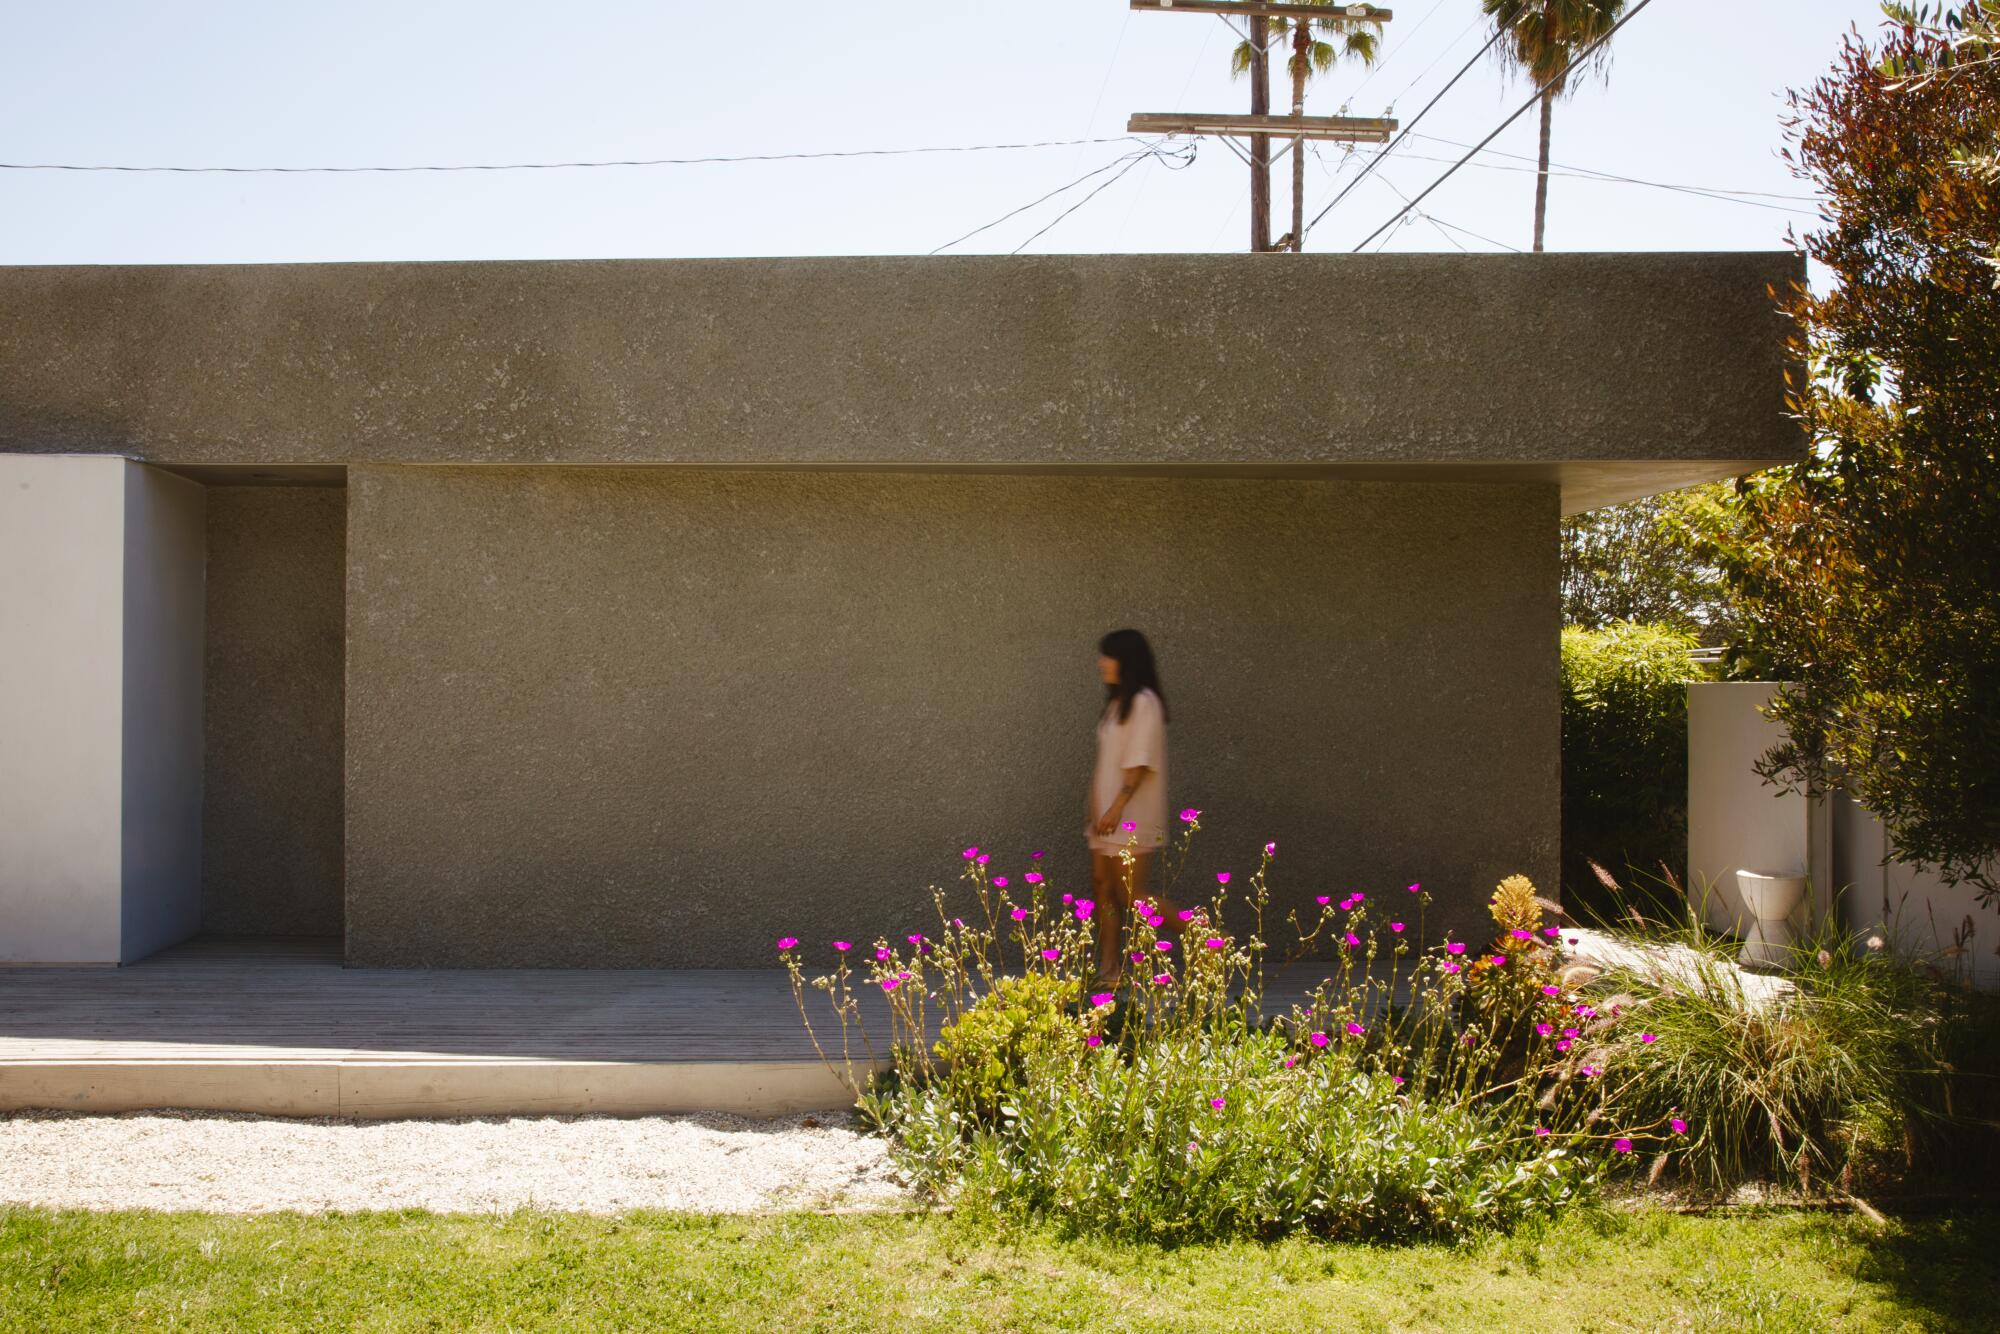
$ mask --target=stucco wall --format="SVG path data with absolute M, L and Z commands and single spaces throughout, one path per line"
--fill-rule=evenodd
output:
M 120 948 L 123 554 L 124 461 L 110 458 L 40 458 L 0 455 L 0 767 L 0 962 L 116 963 Z
M 342 932 L 343 752 L 346 491 L 336 487 L 208 487 L 207 679 L 204 723 L 207 764 L 201 899 L 203 928 L 224 935 L 338 935 Z
M 122 914 L 120 960 L 130 963 L 194 934 L 200 925 L 203 767 L 202 723 L 204 635 L 205 487 L 150 467 L 125 466 L 123 571 Z
M 1801 260 L 1787 253 L 1489 255 L 1164 255 L 0 268 L 0 450 L 112 451 L 167 464 L 386 463 L 661 463 L 910 466 L 1334 465 L 1571 460 L 1779 460 L 1799 455 L 1803 437 L 1783 412 L 1784 328 L 1768 289 L 1804 280 Z M 1729 471 L 1693 466 L 1681 481 Z
M 1095 638 L 1128 623 L 1155 638 L 1173 711 L 1171 802 L 1207 812 L 1192 879 L 1248 869 L 1265 839 L 1279 842 L 1276 918 L 1319 892 L 1425 883 L 1470 927 L 1495 881 L 1517 870 L 1554 885 L 1558 839 L 1557 500 L 1554 487 L 751 472 L 357 467 L 349 472 L 346 874 L 349 960 L 361 964 L 770 966 L 777 934 L 862 940 L 924 927 L 927 883 L 955 884 L 959 847 L 977 841 L 1017 874 L 1031 848 L 1048 848 L 1051 873 L 1073 888 L 1082 874 L 1081 809 L 1096 708 Z

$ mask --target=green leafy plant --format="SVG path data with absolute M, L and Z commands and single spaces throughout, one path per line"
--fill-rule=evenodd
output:
M 896 1161 L 927 1197 L 952 1201 L 963 1214 L 1047 1219 L 1069 1229 L 1170 1242 L 1303 1232 L 1335 1237 L 1450 1237 L 1507 1225 L 1580 1197 L 1610 1165 L 1673 1137 L 1667 1126 L 1624 1122 L 1604 1098 L 1604 1069 L 1576 1050 L 1578 997 L 1554 978 L 1551 934 L 1532 884 L 1512 877 L 1493 898 L 1497 935 L 1490 945 L 1425 940 L 1422 885 L 1320 898 L 1315 914 L 1293 919 L 1298 953 L 1333 952 L 1319 985 L 1283 1009 L 1269 1004 L 1261 926 L 1276 849 L 1269 844 L 1246 882 L 1223 872 L 1205 897 L 1175 892 L 1199 818 L 1186 811 L 1162 901 L 1137 900 L 1125 926 L 1128 987 L 1090 993 L 1095 903 L 1053 890 L 1038 867 L 1015 878 L 989 872 L 990 854 L 967 848 L 961 887 L 932 891 L 938 926 L 864 949 L 834 941 L 834 970 L 809 981 L 794 937 L 778 944 L 810 1028 L 809 992 L 823 993 L 842 1035 L 839 1061 L 865 1115 L 891 1137 Z M 885 1079 L 847 1058 L 857 1045 L 872 1052 L 883 1016 L 893 1071 Z
M 1749 633 L 1736 669 L 1789 682 L 1771 706 L 1788 735 L 1758 766 L 1767 777 L 1819 792 L 1843 787 L 1884 821 L 1901 857 L 1978 887 L 1983 901 L 2000 906 L 2000 569 L 1993 533 L 2000 532 L 2000 303 L 1993 260 L 2000 254 L 2000 174 L 1992 164 L 2000 129 L 2000 44 L 1986 5 L 1894 7 L 1878 41 L 1848 35 L 1830 75 L 1792 97 L 1794 166 L 1825 198 L 1826 226 L 1805 236 L 1803 249 L 1831 275 L 1822 292 L 1777 293 L 1794 318 L 1799 367 L 1790 398 L 1811 445 L 1802 461 L 1743 482 L 1719 555 Z
M 1665 866 L 1672 877 L 1685 876 L 1687 767 L 1686 686 L 1707 676 L 1707 669 L 1688 658 L 1697 641 L 1691 634 L 1665 626 L 1620 621 L 1597 631 L 1566 627 L 1562 635 L 1562 756 L 1563 900 L 1573 914 L 1608 920 L 1623 915 L 1630 901 L 1612 895 L 1591 863 L 1614 870 Z M 1642 908 L 1663 914 L 1676 906 L 1640 895 Z
M 1626 1118 L 1699 1118 L 1674 1153 L 1677 1168 L 1700 1185 L 1720 1189 L 1747 1180 L 1774 1180 L 1810 1190 L 1853 1192 L 1858 1182 L 1911 1172 L 1976 1170 L 1994 1159 L 1995 1007 L 1925 963 L 1898 956 L 1877 937 L 1857 939 L 1824 925 L 1795 945 L 1793 966 L 1782 983 L 1752 990 L 1728 957 L 1735 943 L 1706 933 L 1697 920 L 1676 928 L 1655 930 L 1650 943 L 1671 950 L 1675 965 L 1663 972 L 1609 974 L 1590 987 L 1592 1009 L 1613 1019 L 1587 1034 L 1590 1058 L 1620 1072 L 1610 1095 Z

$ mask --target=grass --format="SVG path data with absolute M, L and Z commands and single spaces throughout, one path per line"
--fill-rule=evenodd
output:
M 186 1213 L 90 1213 L 0 1208 L 0 1330 L 429 1330 L 608 1329 L 849 1330 L 1493 1330 L 1962 1330 L 1999 1328 L 2000 1261 L 1991 1245 L 2000 1214 L 1976 1213 L 1875 1225 L 1845 1214 L 1803 1212 L 1686 1216 L 1657 1211 L 1574 1210 L 1555 1223 L 1465 1247 L 1234 1243 L 1176 1249 L 1061 1239 L 1041 1230 L 1005 1234 L 938 1216 L 707 1218 L 658 1213 L 606 1218 L 526 1212 L 498 1218 L 401 1213 L 246 1218 Z

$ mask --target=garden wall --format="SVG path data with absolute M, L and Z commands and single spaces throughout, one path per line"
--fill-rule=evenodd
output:
M 1557 489 L 1540 485 L 621 469 L 353 467 L 348 471 L 347 894 L 349 961 L 360 964 L 768 967 L 775 936 L 795 933 L 819 956 L 833 937 L 865 942 L 922 928 L 927 883 L 953 884 L 967 843 L 991 850 L 995 871 L 1019 875 L 1036 847 L 1063 886 L 1081 886 L 1083 797 L 1097 702 L 1094 643 L 1106 629 L 1135 624 L 1155 639 L 1173 715 L 1170 800 L 1206 811 L 1193 882 L 1230 868 L 1241 882 L 1266 838 L 1277 840 L 1275 923 L 1318 893 L 1428 885 L 1464 930 L 1479 925 L 1491 885 L 1516 870 L 1552 885 L 1558 851 Z

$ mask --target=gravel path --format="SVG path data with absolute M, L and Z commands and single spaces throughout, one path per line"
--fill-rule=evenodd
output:
M 854 1132 L 844 1111 L 769 1121 L 717 1115 L 610 1118 L 568 1117 L 362 1122 L 159 1111 L 116 1115 L 37 1113 L 0 1115 L 0 1202 L 70 1208 L 192 1210 L 234 1213 L 421 1208 L 441 1212 L 506 1212 L 522 1206 L 599 1214 L 643 1208 L 718 1213 L 841 1207 L 894 1207 L 907 1201 L 888 1164 L 883 1140 Z

